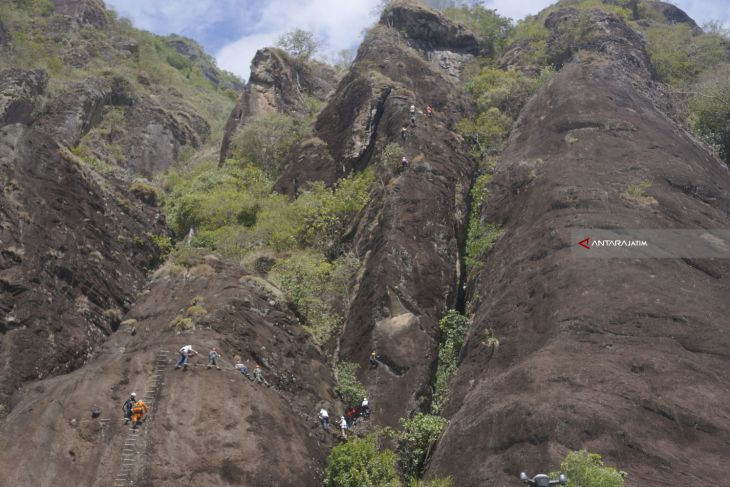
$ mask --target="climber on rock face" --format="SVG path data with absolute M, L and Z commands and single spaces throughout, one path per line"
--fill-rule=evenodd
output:
M 128 424 L 132 416 L 132 408 L 136 400 L 136 395 L 133 391 L 123 405 L 124 417 L 124 424 Z
M 343 439 L 347 440 L 347 431 L 348 427 L 347 422 L 344 416 L 341 416 L 340 421 L 340 425 L 342 437 Z
M 369 406 L 369 402 L 367 398 L 364 398 L 361 405 L 360 414 L 365 417 L 370 415 L 370 411 Z
M 217 363 L 219 356 L 219 355 L 215 347 L 209 352 L 209 363 L 207 367 L 210 369 L 213 365 L 217 370 L 221 370 Z
M 238 370 L 243 375 L 247 378 L 251 379 L 248 374 L 248 368 L 246 364 L 241 361 L 241 357 L 237 354 L 234 358 L 234 368 Z
M 368 361 L 369 359 L 370 369 L 374 369 L 378 367 L 379 363 L 376 356 L 376 352 L 374 350 L 370 355 Z M 402 158 L 405 159 L 405 158 L 406 157 Z
M 433 109 L 432 109 L 431 105 L 427 105 L 426 108 L 426 114 L 428 118 L 432 118 L 433 113 Z
M 191 345 L 185 345 L 179 350 L 180 358 L 175 368 L 176 369 L 187 366 L 189 357 L 198 353 L 193 349 Z
M 405 141 L 407 137 L 407 126 L 406 128 L 405 126 L 401 128 L 401 137 L 402 141 Z
M 133 406 L 131 411 L 132 415 L 133 430 L 136 430 L 141 424 L 144 420 L 149 408 L 142 400 L 138 400 L 140 401 L 135 402 Z
M 265 379 L 263 376 L 261 367 L 257 364 L 254 369 L 253 374 L 253 379 L 255 382 L 269 386 L 269 384 Z
M 326 432 L 328 431 L 329 423 L 329 416 L 327 411 L 325 408 L 321 408 L 318 417 L 322 425 L 324 431 Z
M 401 162 L 403 172 L 404 171 L 406 171 L 409 167 L 409 160 L 404 156 L 403 155 Z

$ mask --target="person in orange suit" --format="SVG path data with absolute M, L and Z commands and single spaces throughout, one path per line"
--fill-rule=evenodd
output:
M 138 400 L 132 407 L 132 418 L 133 430 L 136 430 L 138 427 L 144 420 L 149 408 L 142 400 Z

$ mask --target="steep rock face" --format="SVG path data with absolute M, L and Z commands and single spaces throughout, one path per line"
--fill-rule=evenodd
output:
M 409 170 L 376 183 L 371 200 L 360 216 L 352 235 L 352 246 L 363 261 L 341 341 L 339 359 L 364 365 L 360 378 L 368 387 L 376 420 L 392 426 L 414 409 L 427 407 L 430 399 L 430 382 L 437 357 L 438 321 L 447 308 L 456 305 L 461 272 L 459 255 L 466 217 L 466 198 L 474 169 L 472 161 L 464 154 L 463 141 L 451 129 L 459 116 L 469 108 L 450 72 L 432 61 L 431 53 L 437 51 L 471 56 L 478 46 L 476 39 L 438 14 L 407 2 L 398 2 L 384 13 L 380 23 L 365 38 L 353 66 L 315 122 L 316 140 L 307 142 L 307 155 L 287 167 L 276 186 L 291 194 L 299 183 L 316 178 L 330 184 L 343 176 L 377 163 L 383 148 L 390 143 L 401 143 L 412 166 Z M 368 355 L 374 349 L 383 363 L 377 370 L 366 370 Z M 409 105 L 418 106 L 416 127 L 410 127 Z M 425 18 L 435 34 L 430 36 L 418 27 Z M 434 117 L 429 119 L 421 112 L 428 103 L 434 107 Z M 394 22 L 413 32 L 413 39 L 396 27 Z M 406 140 L 401 140 L 401 128 L 408 127 Z M 399 161 L 385 161 L 396 166 Z
M 231 142 L 235 135 L 246 123 L 250 118 L 263 113 L 285 113 L 297 116 L 307 115 L 308 109 L 305 97 L 310 96 L 323 101 L 333 89 L 337 80 L 337 75 L 334 69 L 323 63 L 292 58 L 283 51 L 273 48 L 258 50 L 252 62 L 250 78 L 239 101 L 230 116 L 226 125 L 221 147 L 220 159 L 221 165 L 230 154 Z
M 39 107 L 38 96 L 44 92 L 48 79 L 47 73 L 42 70 L 33 71 L 15 70 L 8 70 L 0 73 L 0 125 L 5 125 L 18 123 L 27 124 L 31 123 L 33 111 Z
M 329 436 L 320 429 L 316 416 L 319 405 L 333 406 L 333 379 L 322 355 L 313 346 L 282 299 L 239 266 L 210 256 L 181 265 L 169 263 L 157 271 L 127 316 L 122 328 L 83 369 L 61 377 L 43 380 L 17 394 L 17 406 L 0 425 L 0 435 L 17 439 L 0 451 L 0 466 L 8 483 L 22 487 L 57 485 L 111 486 L 120 471 L 122 450 L 126 449 L 134 465 L 127 479 L 137 485 L 171 486 L 202 483 L 215 486 L 238 485 L 320 486 L 326 453 L 336 440 L 336 431 Z M 127 431 L 120 419 L 121 405 L 132 390 L 143 398 L 153 382 L 158 352 L 162 350 L 170 353 L 162 359 L 162 385 L 157 395 L 148 397 L 153 410 L 133 443 L 127 442 Z M 251 382 L 233 368 L 233 356 L 239 354 L 251 370 L 258 362 L 271 388 Z M 195 302 L 201 310 L 195 316 L 195 329 L 179 333 L 170 324 Z M 191 343 L 202 355 L 190 359 L 189 371 L 174 370 L 178 348 Z M 219 350 L 221 370 L 207 369 L 207 352 L 214 346 Z M 92 419 L 90 414 L 93 405 L 101 408 L 101 418 Z
M 114 162 L 121 167 L 146 176 L 150 176 L 176 164 L 182 145 L 199 147 L 210 133 L 209 124 L 190 107 L 181 102 L 163 107 L 150 96 L 135 91 L 130 83 L 122 77 L 91 78 L 75 85 L 51 101 L 37 121 L 35 126 L 68 147 L 76 147 L 83 140 L 93 156 L 100 160 Z M 114 121 L 108 117 L 110 108 L 119 108 L 122 113 L 122 120 Z M 90 132 L 94 127 L 105 125 L 106 130 L 99 132 Z
M 653 104 L 654 86 L 637 53 L 643 49 L 639 38 L 613 50 L 592 49 L 576 56 L 526 106 L 499 161 L 485 209 L 487 221 L 503 224 L 504 234 L 487 260 L 478 280 L 478 306 L 445 414 L 451 419 L 430 463 L 429 475 L 453 474 L 456 485 L 512 485 L 521 469 L 533 472 L 554 470 L 569 449 L 587 448 L 628 473 L 627 486 L 662 486 L 674 483 L 713 485 L 726 482 L 723 460 L 729 453 L 730 421 L 728 369 L 730 268 L 726 260 L 668 259 L 578 259 L 572 253 L 571 228 L 727 228 L 730 223 L 730 176 L 725 166 Z M 622 22 L 594 12 L 590 17 L 595 30 Z M 647 179 L 652 183 L 642 197 L 630 197 L 627 188 Z M 488 329 L 501 341 L 497 351 L 483 344 Z M 562 10 L 555 18 L 567 18 L 571 13 Z
M 0 45 L 5 45 L 9 44 L 12 39 L 4 24 L 0 20 Z
M 87 358 L 87 353 L 106 338 L 118 324 L 118 314 L 130 306 L 135 292 L 144 278 L 143 269 L 153 264 L 158 253 L 146 236 L 148 232 L 164 233 L 164 222 L 157 209 L 130 200 L 122 186 L 99 177 L 53 139 L 42 122 L 33 122 L 29 128 L 19 124 L 4 125 L 0 131 L 0 181 L 4 189 L 0 197 L 0 328 L 2 340 L 0 344 L 0 402 L 5 402 L 18 383 L 79 367 Z M 23 79 L 18 71 L 5 72 L 0 86 L 14 85 L 39 90 L 45 75 L 28 71 Z M 34 103 L 27 89 L 20 89 L 6 105 L 10 107 Z M 63 136 L 76 137 L 79 133 L 70 131 Z M 24 116 L 9 122 L 26 121 Z

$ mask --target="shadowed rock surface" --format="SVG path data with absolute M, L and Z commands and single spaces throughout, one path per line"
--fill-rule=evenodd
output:
M 592 29 L 619 28 L 614 38 L 630 40 L 611 49 L 591 49 L 573 57 L 547 86 L 543 87 L 522 112 L 496 170 L 486 208 L 486 220 L 503 225 L 504 232 L 478 278 L 476 313 L 446 411 L 450 421 L 430 464 L 430 475 L 454 474 L 455 485 L 510 485 L 521 470 L 552 471 L 570 449 L 599 450 L 606 460 L 629 472 L 627 486 L 720 485 L 727 479 L 722 459 L 727 455 L 730 432 L 730 409 L 726 403 L 730 380 L 723 372 L 730 364 L 727 315 L 730 310 L 730 267 L 727 261 L 665 259 L 627 260 L 577 259 L 572 253 L 571 228 L 727 228 L 730 224 L 730 177 L 726 167 L 652 102 L 654 87 L 642 56 L 641 39 L 619 34 L 626 29 L 618 18 L 591 13 Z M 644 196 L 631 198 L 626 188 L 643 180 L 652 181 Z M 484 344 L 486 330 L 492 330 L 501 343 L 496 351 Z M 571 12 L 563 9 L 549 17 L 569 20 Z

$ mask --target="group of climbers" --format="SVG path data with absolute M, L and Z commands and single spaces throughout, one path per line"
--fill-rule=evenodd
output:
M 237 354 L 234 358 L 234 368 L 240 372 L 247 378 L 257 383 L 270 387 L 270 383 L 264 378 L 262 369 L 260 365 L 256 364 L 254 368 L 252 378 L 249 374 L 248 366 L 242 362 L 241 357 Z M 179 351 L 180 357 L 174 369 L 186 368 L 189 363 L 189 358 L 198 354 L 191 345 L 184 345 Z M 216 348 L 213 346 L 208 355 L 209 361 L 207 368 L 215 367 L 217 370 L 221 370 L 218 362 L 221 357 Z
M 347 440 L 347 430 L 351 428 L 355 425 L 357 419 L 361 417 L 365 418 L 369 417 L 370 412 L 368 399 L 364 398 L 360 407 L 353 407 L 348 409 L 340 418 L 339 424 L 342 438 Z M 324 407 L 319 410 L 318 418 L 325 432 L 329 432 L 329 424 L 330 422 L 328 410 Z
M 131 420 L 133 432 L 137 430 L 144 420 L 149 408 L 141 399 L 137 401 L 136 394 L 133 391 L 123 405 L 124 417 L 124 425 L 129 424 Z
M 415 129 L 416 125 L 416 106 L 412 103 L 409 108 L 410 118 L 410 127 Z M 409 167 L 410 164 L 406 156 L 403 156 L 401 160 L 401 171 L 405 172 Z M 409 131 L 407 126 L 403 126 L 401 129 L 400 135 L 403 142 L 407 139 Z M 431 105 L 427 105 L 423 111 L 429 119 L 433 117 L 433 109 Z

